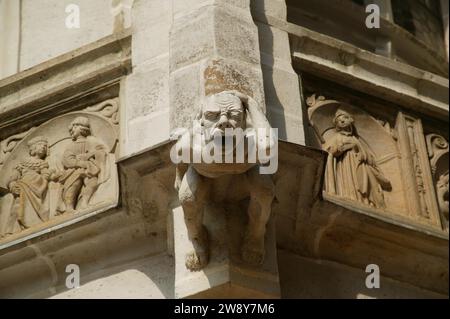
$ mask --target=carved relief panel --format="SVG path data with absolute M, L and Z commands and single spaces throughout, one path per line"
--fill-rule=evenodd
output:
M 309 118 L 323 149 L 329 153 L 325 176 L 325 192 L 329 195 L 356 202 L 362 205 L 383 211 L 392 210 L 406 214 L 405 204 L 403 200 L 397 200 L 403 196 L 399 172 L 399 155 L 394 138 L 390 132 L 378 121 L 364 112 L 352 106 L 332 100 L 327 100 L 323 97 L 311 96 L 307 102 L 310 107 L 308 111 Z
M 422 223 L 431 225 L 440 226 L 440 221 L 432 179 L 428 158 L 427 150 L 421 121 L 417 119 L 399 112 L 397 119 L 396 128 L 399 139 L 398 143 L 402 156 L 402 171 L 404 186 L 407 191 L 406 194 L 410 212 L 410 216 Z
M 435 189 L 442 222 L 445 229 L 449 232 L 449 145 L 447 140 L 442 136 L 435 134 L 430 134 L 426 136 L 428 152 Z
M 15 135 L 1 142 L 0 183 L 0 238 L 16 237 L 34 232 L 66 221 L 86 213 L 109 208 L 117 205 L 119 192 L 116 162 L 116 149 L 118 138 L 118 107 L 117 100 L 112 99 L 80 111 L 56 117 L 39 126 L 20 134 Z
M 396 124 L 394 128 L 387 122 L 375 118 L 361 109 L 348 104 L 313 95 L 307 99 L 309 119 L 321 147 L 329 153 L 326 167 L 324 191 L 327 197 L 346 201 L 363 209 L 368 208 L 381 215 L 392 217 L 402 222 L 407 221 L 439 229 L 441 225 L 428 157 L 425 140 L 420 120 L 413 118 L 402 113 L 398 113 Z M 440 169 L 443 183 L 445 184 L 445 170 Z

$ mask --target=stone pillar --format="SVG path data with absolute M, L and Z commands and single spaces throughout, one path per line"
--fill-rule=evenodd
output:
M 131 13 L 132 35 L 132 53 L 133 73 L 123 79 L 120 96 L 122 105 L 121 112 L 121 157 L 127 157 L 166 142 L 169 137 L 169 33 L 172 22 L 172 1 L 164 0 L 134 0 L 133 2 L 122 0 L 123 10 L 128 9 L 132 5 Z M 123 22 L 125 28 L 129 22 L 125 14 Z
M 298 75 L 292 67 L 291 53 L 288 33 L 280 28 L 287 20 L 287 8 L 285 0 L 252 0 L 252 13 L 258 29 L 261 52 L 261 60 L 264 79 L 264 87 L 267 106 L 267 116 L 272 126 L 278 128 L 279 132 L 279 139 L 302 145 L 305 145 L 305 134 L 303 116 L 303 103 Z
M 171 128 L 190 127 L 198 109 L 204 97 L 225 90 L 236 90 L 253 97 L 265 110 L 264 94 L 257 29 L 253 22 L 249 7 L 249 0 L 173 0 L 173 23 L 170 36 L 170 90 Z
M 251 97 L 265 110 L 264 86 L 260 60 L 258 30 L 253 21 L 250 9 L 250 0 L 173 0 L 173 22 L 170 34 L 170 117 L 171 129 L 192 127 L 193 121 L 206 97 L 227 90 L 235 90 Z M 176 202 L 172 210 L 171 226 L 175 260 L 175 297 L 180 298 L 222 298 L 233 297 L 250 298 L 279 297 L 279 287 L 274 227 L 272 220 L 267 227 L 266 240 L 266 256 L 264 264 L 258 267 L 247 266 L 241 261 L 240 252 L 247 216 L 246 208 L 236 207 L 232 212 L 226 211 L 221 204 L 205 207 L 204 223 L 209 232 L 210 258 L 208 265 L 200 271 L 192 272 L 185 267 L 185 253 L 193 248 L 187 237 L 183 210 Z

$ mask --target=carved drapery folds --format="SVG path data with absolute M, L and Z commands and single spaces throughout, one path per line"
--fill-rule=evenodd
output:
M 429 158 L 434 181 L 439 208 L 444 226 L 448 232 L 449 226 L 449 155 L 449 144 L 445 138 L 436 134 L 429 134 L 426 138 Z
M 346 111 L 338 109 L 335 114 L 333 121 L 335 131 L 325 144 L 324 148 L 328 151 L 329 155 L 327 162 L 326 179 L 326 191 L 349 199 L 356 200 L 364 204 L 377 208 L 386 209 L 383 192 L 391 189 L 391 183 L 383 174 L 376 162 L 374 154 L 368 145 L 357 133 L 353 117 Z
M 326 169 L 324 192 L 329 196 L 350 201 L 360 205 L 373 208 L 381 214 L 389 216 L 401 215 L 416 223 L 424 224 L 437 228 L 441 227 L 435 194 L 422 125 L 419 120 L 399 112 L 394 128 L 389 122 L 375 118 L 359 108 L 320 96 L 313 95 L 307 99 L 309 120 L 323 149 L 329 152 Z M 434 175 L 436 180 L 436 188 L 441 190 L 445 216 L 445 197 L 448 205 L 448 163 L 447 169 L 439 168 L 440 173 Z M 431 146 L 430 159 L 446 152 L 448 158 L 448 146 L 435 136 L 428 138 L 429 150 Z
M 117 204 L 118 194 L 118 182 L 115 156 L 118 137 L 117 118 L 118 105 L 116 100 L 109 100 L 84 110 L 59 116 L 27 132 L 15 135 L 1 142 L 8 147 L 3 149 L 3 164 L 0 168 L 0 186 L 2 190 L 0 197 L 0 237 L 4 237 L 28 230 L 32 231 L 69 219 L 77 213 L 83 213 Z
M 313 95 L 306 101 L 310 107 L 308 111 L 310 121 L 324 150 L 329 153 L 325 176 L 325 192 L 330 195 L 357 202 L 376 209 L 385 210 L 387 206 L 385 195 L 391 192 L 393 187 L 398 186 L 389 173 L 395 170 L 398 155 L 391 135 L 380 122 L 349 105 L 344 104 Z M 372 138 L 377 135 L 381 135 L 381 142 L 386 144 L 385 149 L 377 143 L 373 143 Z

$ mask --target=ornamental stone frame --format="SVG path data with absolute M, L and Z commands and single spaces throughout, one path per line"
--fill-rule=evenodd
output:
M 3 242 L 29 235 L 53 225 L 60 224 L 83 214 L 116 206 L 119 194 L 116 158 L 118 135 L 118 123 L 116 119 L 118 111 L 118 100 L 113 99 L 88 107 L 83 111 L 72 112 L 52 119 L 23 134 L 16 135 L 11 146 L 11 138 L 7 139 L 8 153 L 4 153 L 3 164 L 0 168 L 0 184 L 3 190 L 0 199 L 0 232 Z

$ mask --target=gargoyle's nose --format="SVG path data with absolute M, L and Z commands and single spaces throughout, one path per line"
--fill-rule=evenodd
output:
M 228 117 L 225 115 L 221 115 L 218 125 L 219 128 L 223 130 L 225 130 L 227 128 L 231 128 L 231 126 L 228 120 Z

